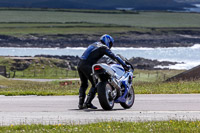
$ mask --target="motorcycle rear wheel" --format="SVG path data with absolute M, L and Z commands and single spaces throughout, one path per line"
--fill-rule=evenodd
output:
M 114 106 L 114 99 L 112 99 L 111 94 L 111 93 L 113 89 L 109 83 L 107 82 L 100 82 L 97 87 L 98 97 L 101 107 L 105 110 L 111 110 Z
M 128 93 L 126 98 L 126 102 L 124 103 L 120 103 L 120 104 L 124 109 L 128 109 L 132 107 L 134 103 L 135 99 L 135 95 L 133 87 L 131 85 L 131 87 Z

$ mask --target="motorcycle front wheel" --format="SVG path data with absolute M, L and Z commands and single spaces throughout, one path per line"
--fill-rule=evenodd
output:
M 120 104 L 123 108 L 127 109 L 131 108 L 134 103 L 135 99 L 135 95 L 133 87 L 131 85 L 131 87 L 126 97 L 126 102 L 124 103 L 120 103 Z
M 108 82 L 100 82 L 97 87 L 98 97 L 101 107 L 105 110 L 111 110 L 114 106 L 114 100 L 111 95 L 111 93 L 113 90 L 111 86 Z

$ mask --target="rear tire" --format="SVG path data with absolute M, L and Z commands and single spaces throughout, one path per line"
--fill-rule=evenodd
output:
M 126 102 L 124 103 L 120 103 L 120 104 L 123 108 L 127 109 L 131 108 L 134 103 L 135 99 L 135 95 L 133 87 L 131 85 L 131 87 L 128 93 L 126 98 Z
M 109 94 L 110 93 L 111 93 L 113 89 L 112 89 L 111 85 L 107 82 L 100 82 L 97 87 L 98 97 L 101 107 L 105 110 L 111 110 L 114 106 L 114 98 L 113 100 Z

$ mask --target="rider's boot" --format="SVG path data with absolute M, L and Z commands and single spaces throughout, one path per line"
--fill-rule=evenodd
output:
M 85 98 L 86 97 L 79 97 L 79 103 L 78 108 L 81 109 L 85 109 L 86 108 L 84 104 Z
M 84 105 L 84 107 L 93 109 L 97 109 L 98 108 L 91 103 L 95 96 L 95 94 L 91 94 L 89 93 L 87 97 L 87 99 Z

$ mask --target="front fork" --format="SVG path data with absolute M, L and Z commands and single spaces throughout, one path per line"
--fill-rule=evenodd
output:
M 131 88 L 132 82 L 132 78 L 131 81 L 128 81 L 128 86 L 124 80 L 122 83 L 123 87 L 124 85 L 125 90 L 122 96 L 121 96 L 117 99 L 114 101 L 117 103 L 122 103 L 126 102 L 126 97 L 128 93 L 130 88 Z
M 126 97 L 129 91 L 129 87 L 127 85 L 125 88 L 124 94 L 114 101 L 117 103 L 122 103 L 126 102 Z

